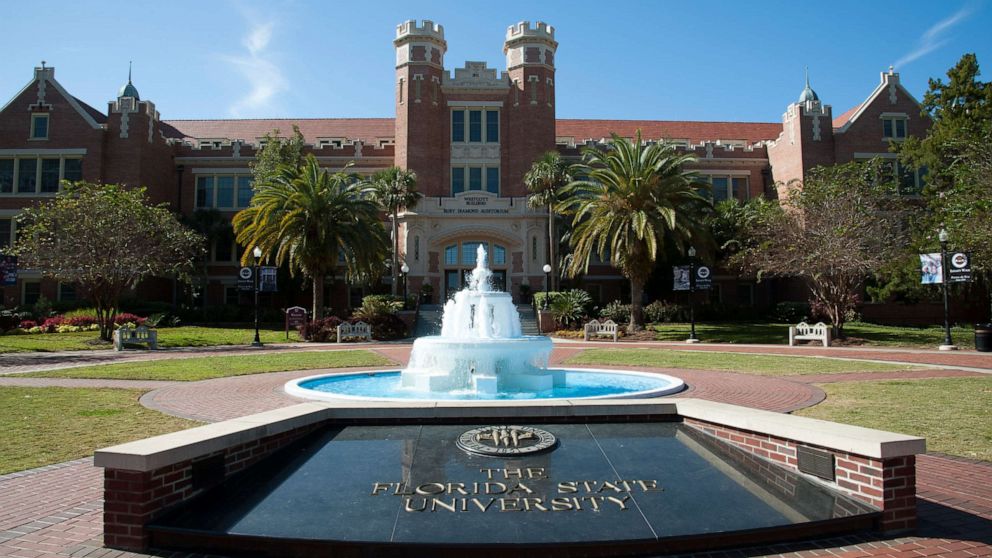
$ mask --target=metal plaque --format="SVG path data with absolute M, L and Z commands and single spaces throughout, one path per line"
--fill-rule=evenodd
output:
M 798 469 L 802 472 L 810 474 L 823 479 L 833 481 L 835 478 L 834 455 L 829 452 L 812 448 L 805 446 L 797 446 L 797 461 Z
M 510 426 L 498 425 L 478 428 L 467 431 L 460 435 L 457 441 L 457 446 L 467 452 L 481 455 L 511 457 L 539 452 L 553 447 L 557 441 L 554 435 L 544 430 L 526 426 Z

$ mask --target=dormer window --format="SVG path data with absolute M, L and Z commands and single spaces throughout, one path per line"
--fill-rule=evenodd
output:
M 904 115 L 882 115 L 883 135 L 883 140 L 900 140 L 907 138 L 907 117 Z
M 31 114 L 31 132 L 30 139 L 35 140 L 47 140 L 49 132 L 49 116 L 46 112 L 45 114 Z

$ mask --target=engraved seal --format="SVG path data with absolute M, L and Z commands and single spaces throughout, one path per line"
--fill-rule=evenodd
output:
M 457 446 L 467 452 L 481 455 L 503 457 L 512 457 L 539 452 L 552 448 L 557 442 L 556 437 L 551 433 L 541 429 L 525 426 L 500 425 L 488 426 L 469 430 L 460 435 L 457 441 Z

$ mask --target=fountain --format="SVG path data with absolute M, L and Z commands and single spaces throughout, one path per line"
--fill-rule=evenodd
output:
M 440 335 L 420 338 L 415 341 L 407 368 L 401 371 L 378 371 L 369 373 L 320 375 L 289 381 L 285 388 L 288 394 L 311 399 L 389 399 L 422 400 L 458 399 L 531 399 L 629 397 L 654 397 L 681 391 L 685 383 L 671 376 L 624 371 L 549 368 L 548 363 L 553 346 L 548 336 L 522 336 L 520 318 L 509 293 L 493 290 L 484 245 L 477 248 L 476 266 L 469 275 L 467 286 L 445 304 Z

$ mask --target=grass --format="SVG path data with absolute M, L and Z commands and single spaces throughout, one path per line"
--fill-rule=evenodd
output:
M 779 376 L 904 370 L 911 367 L 906 365 L 818 358 L 719 353 L 695 351 L 682 351 L 658 349 L 632 349 L 589 349 L 569 359 L 567 364 L 598 365 L 647 366 L 662 368 L 675 368 L 725 370 L 760 375 Z
M 932 327 L 922 328 L 887 326 L 857 322 L 844 325 L 847 338 L 842 342 L 847 345 L 855 345 L 893 347 L 917 347 L 934 348 L 943 342 L 944 332 L 942 327 Z M 788 344 L 788 326 L 796 324 L 754 323 L 697 323 L 696 327 L 697 335 L 703 342 L 757 344 Z M 689 336 L 690 324 L 651 324 L 655 331 L 655 339 L 661 341 L 683 341 Z M 951 336 L 962 348 L 973 344 L 974 330 L 969 327 L 953 327 Z
M 341 351 L 294 351 L 287 353 L 248 355 L 199 357 L 101 365 L 37 372 L 20 375 L 30 377 L 141 380 L 192 381 L 223 377 L 281 371 L 370 366 L 387 366 L 395 363 L 382 356 L 366 350 L 345 350 Z
M 992 377 L 970 377 L 933 379 L 839 383 L 822 385 L 828 396 L 825 402 L 795 413 L 804 416 L 926 437 L 928 451 L 941 452 L 964 457 L 992 461 L 992 415 L 988 408 L 992 395 Z
M 108 349 L 112 347 L 110 343 L 99 341 L 97 332 L 75 332 L 67 333 L 8 335 L 0 335 L 0 353 L 11 352 L 50 352 L 76 350 Z M 158 329 L 158 343 L 160 347 L 199 347 L 225 345 L 247 345 L 254 339 L 254 329 L 189 326 Z M 284 329 L 264 329 L 259 331 L 262 343 L 274 343 L 297 342 L 301 339 L 296 332 L 291 332 L 287 342 Z
M 91 455 L 96 449 L 125 442 L 193 427 L 200 423 L 170 416 L 142 407 L 137 400 L 143 392 L 138 390 L 108 389 L 1 387 L 0 392 L 0 422 L 3 426 L 3 449 L 0 453 L 0 474 L 67 461 Z

